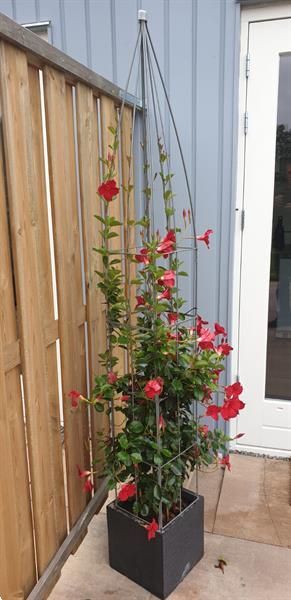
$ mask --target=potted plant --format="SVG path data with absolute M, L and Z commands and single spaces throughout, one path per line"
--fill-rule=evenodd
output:
M 107 159 L 103 161 L 103 181 L 98 190 L 103 206 L 102 214 L 96 216 L 102 239 L 102 247 L 94 249 L 101 255 L 103 268 L 98 274 L 98 287 L 102 291 L 106 305 L 107 349 L 99 357 L 105 371 L 95 379 L 95 387 L 89 400 L 71 391 L 73 407 L 77 407 L 79 401 L 88 402 L 98 411 L 107 413 L 111 420 L 110 435 L 97 432 L 105 461 L 102 476 L 108 477 L 108 490 L 116 489 L 116 499 L 107 506 L 110 565 L 161 598 L 166 598 L 203 555 L 203 497 L 184 488 L 184 482 L 194 468 L 215 463 L 230 467 L 227 443 L 229 439 L 221 429 L 210 429 L 204 421 L 207 417 L 217 421 L 219 416 L 226 420 L 235 417 L 245 404 L 239 398 L 243 388 L 239 382 L 223 387 L 219 382 L 224 360 L 231 350 L 225 329 L 216 322 L 213 331 L 205 320 L 194 314 L 194 324 L 189 325 L 189 312 L 183 311 L 184 301 L 179 292 L 178 280 L 185 275 L 178 252 L 178 237 L 185 235 L 179 228 L 171 226 L 169 204 L 171 193 L 164 187 L 167 229 L 163 234 L 153 233 L 148 215 L 138 222 L 128 221 L 127 227 L 140 228 L 142 246 L 132 252 L 127 246 L 122 256 L 120 250 L 113 249 L 111 240 L 118 237 L 121 224 L 110 213 L 112 204 L 120 193 L 116 183 L 115 165 L 118 143 L 117 134 L 114 130 L 114 141 Z M 119 371 L 118 356 L 120 352 L 126 352 L 128 368 L 124 374 Z M 79 476 L 85 479 L 85 489 L 91 489 L 91 471 L 80 471 Z M 196 239 L 209 245 L 210 229 Z M 217 394 L 223 394 L 223 403 L 219 406 L 212 398 Z M 137 265 L 135 278 L 128 278 L 132 265 Z M 160 159 L 165 161 L 165 152 L 160 144 Z M 129 195 L 132 189 L 129 184 L 122 192 Z M 190 217 L 184 209 L 183 214 L 185 225 Z M 117 414 L 120 425 L 116 430 L 115 423 Z M 200 414 L 194 407 L 203 406 Z M 134 287 L 135 304 L 131 302 Z

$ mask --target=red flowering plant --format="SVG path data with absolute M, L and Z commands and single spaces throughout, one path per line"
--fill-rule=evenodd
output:
M 132 253 L 126 248 L 123 254 L 128 262 L 136 265 L 136 277 L 125 283 L 125 274 L 131 271 L 122 265 L 121 251 L 112 250 L 110 240 L 119 235 L 120 222 L 110 215 L 109 203 L 115 202 L 119 192 L 114 169 L 114 156 L 103 162 L 105 174 L 97 192 L 103 202 L 103 212 L 96 217 L 101 225 L 102 247 L 95 250 L 101 255 L 103 268 L 98 274 L 98 286 L 103 294 L 106 305 L 107 349 L 99 356 L 105 372 L 95 378 L 95 386 L 90 399 L 80 398 L 94 405 L 96 410 L 111 415 L 110 438 L 99 431 L 99 442 L 106 458 L 102 475 L 107 476 L 109 489 L 118 488 L 118 501 L 125 504 L 138 516 L 145 521 L 149 539 L 153 538 L 158 527 L 165 524 L 181 510 L 181 489 L 185 479 L 195 467 L 216 463 L 230 469 L 227 447 L 228 438 L 222 430 L 205 425 L 205 418 L 217 421 L 219 417 L 227 421 L 235 417 L 245 405 L 240 399 L 242 387 L 239 381 L 225 387 L 218 382 L 224 368 L 223 361 L 233 348 L 228 343 L 226 330 L 217 322 L 213 328 L 197 314 L 190 327 L 177 284 L 179 278 L 186 275 L 182 270 L 177 251 L 177 236 L 182 231 L 170 223 L 173 212 L 170 203 L 172 195 L 169 184 L 171 177 L 161 172 L 167 224 L 163 237 L 150 231 L 150 222 L 147 215 L 139 222 L 128 221 L 127 227 L 140 227 L 143 244 Z M 128 372 L 120 374 L 118 362 L 118 347 L 127 351 Z M 212 230 L 208 229 L 204 234 L 195 238 L 208 246 Z M 122 430 L 114 429 L 114 415 L 122 413 Z M 132 304 L 128 290 L 129 285 L 135 287 L 136 301 Z M 133 188 L 129 183 L 122 192 L 128 196 Z M 215 399 L 218 395 L 223 396 L 223 403 L 218 405 Z M 75 405 L 79 399 L 74 391 L 71 398 Z M 161 160 L 164 161 L 165 152 L 160 145 Z M 203 407 L 199 412 L 194 409 L 196 403 Z M 118 144 L 115 133 L 115 153 Z M 184 223 L 188 214 L 183 211 Z

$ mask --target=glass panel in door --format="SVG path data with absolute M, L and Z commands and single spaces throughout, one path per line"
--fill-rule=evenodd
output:
M 269 296 L 268 326 L 266 383 L 266 397 L 285 400 L 291 400 L 291 55 L 280 55 L 277 123 L 274 193 L 272 239 Z

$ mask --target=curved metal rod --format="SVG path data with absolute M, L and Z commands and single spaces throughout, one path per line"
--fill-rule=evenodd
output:
M 139 29 L 139 31 L 135 46 L 131 63 L 127 80 L 124 92 L 124 94 L 121 106 L 120 113 L 118 121 L 119 125 L 121 125 L 126 99 L 126 95 L 128 91 L 131 76 L 135 59 L 137 51 L 139 40 L 141 33 Z
M 195 241 L 196 246 L 196 231 L 193 205 L 192 198 L 188 176 L 185 161 L 177 128 L 175 120 L 173 113 L 164 81 L 154 48 L 149 31 L 147 25 L 145 25 L 148 37 L 153 55 L 157 68 L 165 96 L 167 104 L 170 114 L 178 145 L 182 163 L 185 177 L 190 206 L 194 233 Z

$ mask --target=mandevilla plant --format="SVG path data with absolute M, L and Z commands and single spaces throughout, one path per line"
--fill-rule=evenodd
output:
M 127 228 L 141 226 L 142 245 L 132 255 L 127 247 L 125 253 L 126 268 L 122 265 L 121 251 L 112 249 L 112 240 L 119 237 L 121 223 L 110 214 L 110 203 L 116 201 L 119 191 L 116 181 L 115 160 L 118 145 L 117 136 L 114 129 L 114 142 L 107 160 L 103 160 L 104 177 L 98 193 L 103 203 L 102 213 L 96 217 L 101 225 L 102 247 L 94 249 L 101 255 L 103 268 L 98 274 L 98 285 L 106 302 L 107 350 L 99 355 L 105 372 L 95 378 L 95 386 L 88 400 L 73 390 L 70 394 L 73 408 L 77 408 L 79 401 L 92 404 L 96 410 L 111 415 L 111 435 L 98 432 L 100 446 L 105 456 L 105 465 L 101 476 L 107 476 L 109 489 L 118 488 L 118 500 L 126 503 L 136 515 L 147 521 L 148 539 L 154 538 L 159 514 L 164 525 L 181 510 L 181 490 L 183 483 L 194 467 L 220 463 L 231 469 L 226 445 L 229 439 L 221 429 L 210 430 L 205 423 L 205 416 L 217 421 L 219 415 L 226 421 L 236 416 L 245 405 L 239 398 L 243 388 L 239 381 L 225 387 L 219 384 L 219 376 L 224 369 L 223 362 L 233 348 L 228 344 L 226 330 L 216 322 L 212 331 L 200 316 L 196 316 L 194 326 L 189 327 L 186 313 L 183 309 L 185 303 L 179 292 L 177 279 L 186 275 L 177 254 L 177 235 L 181 230 L 170 225 L 171 207 L 170 177 L 161 172 L 166 213 L 167 229 L 162 237 L 157 233 L 149 233 L 150 223 L 147 215 L 140 222 L 128 221 Z M 121 374 L 118 367 L 120 352 L 127 352 L 127 372 Z M 90 471 L 79 471 L 79 475 L 85 479 L 85 489 L 91 489 Z M 196 239 L 208 245 L 212 230 L 208 230 Z M 211 399 L 218 392 L 223 394 L 223 404 L 219 406 Z M 113 417 L 121 413 L 122 426 L 115 430 Z M 136 264 L 136 276 L 129 281 L 130 265 Z M 165 152 L 160 144 L 160 160 L 164 162 Z M 130 300 L 134 287 L 136 300 L 133 307 Z M 196 412 L 193 407 L 197 402 L 204 408 Z M 130 194 L 132 187 L 129 183 L 123 194 Z M 187 220 L 187 213 L 183 210 L 183 219 Z

